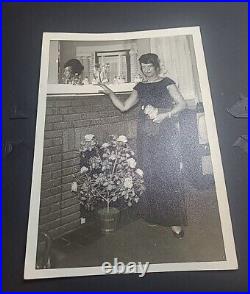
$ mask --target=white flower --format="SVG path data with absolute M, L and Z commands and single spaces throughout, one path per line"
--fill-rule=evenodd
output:
M 133 187 L 133 182 L 131 177 L 127 177 L 129 178 L 125 178 L 124 183 L 124 187 L 130 189 Z
M 108 158 L 111 160 L 116 160 L 116 156 L 113 154 Z
M 127 141 L 127 137 L 123 135 L 120 135 L 117 139 L 118 142 L 121 142 L 126 143 Z
M 156 117 L 158 114 L 158 108 L 156 108 L 151 105 L 147 105 L 144 111 L 145 114 L 148 114 L 149 118 L 152 119 L 156 118 Z
M 108 191 L 110 191 L 114 188 L 113 187 L 112 185 L 108 185 L 107 188 Z
M 136 169 L 136 171 L 135 171 L 139 176 L 143 177 L 143 171 L 140 169 Z
M 130 158 L 126 160 L 128 161 L 127 162 L 129 166 L 129 167 L 134 168 L 136 167 L 136 163 L 135 159 L 131 158 Z
M 85 141 L 91 141 L 94 137 L 94 135 L 92 134 L 89 134 L 85 135 L 84 139 L 85 137 Z
M 155 108 L 151 105 L 147 105 L 144 110 L 145 115 L 146 114 L 149 114 L 150 112 L 151 111 Z
M 80 171 L 82 173 L 84 173 L 88 171 L 88 168 L 84 166 L 83 166 Z
M 71 186 L 71 191 L 73 192 L 77 192 L 77 182 L 73 182 Z
M 155 109 L 149 114 L 149 118 L 151 119 L 155 119 L 157 117 L 158 113 L 158 109 L 157 108 Z
M 139 199 L 138 197 L 135 197 L 134 201 L 137 203 L 138 203 Z
M 101 147 L 102 148 L 106 148 L 110 146 L 110 144 L 108 143 L 103 143 Z

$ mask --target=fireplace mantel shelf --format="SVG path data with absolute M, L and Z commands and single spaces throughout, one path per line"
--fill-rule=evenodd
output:
M 79 96 L 104 95 L 100 86 L 96 85 L 80 85 L 52 84 L 48 84 L 47 89 L 47 95 L 50 96 Z M 112 84 L 106 85 L 115 93 L 131 92 L 132 91 L 134 86 L 135 86 L 135 83 L 125 83 L 121 84 Z
M 78 85 L 58 84 L 48 84 L 47 87 L 47 96 L 50 97 L 66 97 L 83 97 L 98 96 L 105 95 L 102 91 L 101 87 L 97 85 Z M 107 85 L 113 92 L 117 94 L 128 93 L 132 92 L 133 89 L 135 85 L 135 83 L 125 83 L 121 84 L 111 84 Z M 197 98 L 185 96 L 185 100 L 188 108 L 193 109 L 195 109 L 197 101 L 199 101 L 199 99 Z

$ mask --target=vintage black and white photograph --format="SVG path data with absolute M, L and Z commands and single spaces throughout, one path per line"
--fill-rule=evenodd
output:
M 120 33 L 92 34 L 68 33 L 43 33 L 35 147 L 25 265 L 25 279 L 128 273 L 137 273 L 142 277 L 149 272 L 208 270 L 228 270 L 237 269 L 237 261 L 228 202 L 205 59 L 199 26 L 182 28 Z

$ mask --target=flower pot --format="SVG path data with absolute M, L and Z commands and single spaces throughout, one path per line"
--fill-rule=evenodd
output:
M 116 208 L 109 208 L 109 210 L 106 209 L 108 208 L 106 208 L 98 210 L 98 217 L 99 219 L 101 232 L 107 234 L 107 233 L 111 233 L 115 231 L 117 229 L 119 221 L 120 211 Z

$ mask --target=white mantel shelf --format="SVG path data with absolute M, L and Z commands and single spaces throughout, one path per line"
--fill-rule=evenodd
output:
M 104 95 L 104 93 L 100 91 L 103 89 L 100 86 L 96 85 L 82 85 L 60 84 L 48 84 L 47 87 L 47 96 L 50 97 L 80 97 Z M 122 84 L 111 84 L 107 85 L 113 92 L 119 94 L 126 93 L 130 93 L 135 85 L 135 83 L 124 83 Z M 196 107 L 196 104 L 198 100 L 193 98 L 194 97 L 189 97 L 185 99 L 188 108 L 193 109 Z
M 96 85 L 81 85 L 59 84 L 48 84 L 47 87 L 47 95 L 50 96 L 88 96 L 105 95 L 102 93 L 102 89 L 100 86 Z M 111 84 L 107 85 L 113 92 L 117 93 L 132 92 L 134 85 L 135 87 L 135 83 L 126 83 L 122 84 Z

